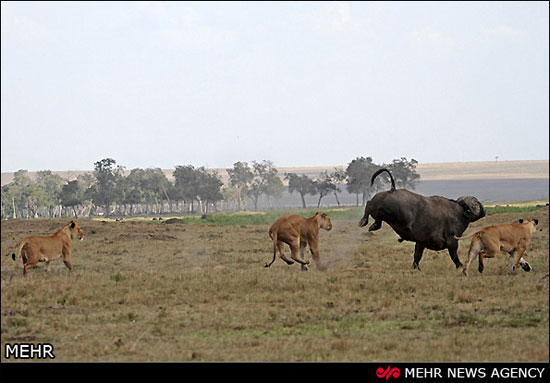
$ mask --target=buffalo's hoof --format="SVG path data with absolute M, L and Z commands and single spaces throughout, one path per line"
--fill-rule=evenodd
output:
M 382 222 L 375 221 L 368 229 L 368 231 L 375 231 L 380 229 L 382 225 Z
M 412 265 L 412 269 L 417 269 L 418 271 L 422 271 L 421 270 L 418 264 L 414 263 Z

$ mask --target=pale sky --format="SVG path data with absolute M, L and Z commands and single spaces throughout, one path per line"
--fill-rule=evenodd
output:
M 184 165 L 229 168 L 237 161 L 270 160 L 277 166 L 342 166 L 359 156 L 371 156 L 378 164 L 402 157 L 413 158 L 421 163 L 468 161 L 521 160 L 549 160 L 549 2 L 429 2 L 275 3 L 109 2 L 1 2 L 1 170 L 91 170 L 94 162 L 110 156 L 127 169 Z

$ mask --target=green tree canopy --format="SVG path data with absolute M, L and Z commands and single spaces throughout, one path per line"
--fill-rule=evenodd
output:
M 305 195 L 310 194 L 314 196 L 317 192 L 314 181 L 304 174 L 299 176 L 295 173 L 286 173 L 284 178 L 288 180 L 288 187 L 290 193 L 298 192 L 300 196 L 302 201 L 302 205 L 304 209 L 306 208 Z

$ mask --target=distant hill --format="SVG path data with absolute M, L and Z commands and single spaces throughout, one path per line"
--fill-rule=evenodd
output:
M 517 179 L 548 179 L 550 171 L 550 160 L 527 160 L 525 161 L 507 161 L 473 162 L 431 163 L 419 163 L 416 168 L 421 181 L 446 180 Z M 336 168 L 345 170 L 345 166 L 322 166 L 320 167 L 281 167 L 277 168 L 281 176 L 288 172 L 292 172 L 300 174 L 305 174 L 311 177 L 316 176 L 325 170 L 332 171 Z M 65 179 L 70 180 L 76 179 L 78 175 L 91 171 L 75 170 L 69 170 L 65 171 L 53 171 L 53 173 L 58 175 Z M 13 180 L 13 173 L 1 173 L 1 186 L 5 185 Z M 227 169 L 212 169 L 217 170 L 224 183 L 228 180 Z M 164 172 L 169 180 L 173 179 L 172 173 L 174 169 L 163 169 Z M 36 176 L 36 172 L 29 172 L 29 176 L 32 178 Z M 125 170 L 128 174 L 131 169 Z

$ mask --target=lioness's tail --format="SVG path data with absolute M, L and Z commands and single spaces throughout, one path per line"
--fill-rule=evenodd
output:
M 12 253 L 12 259 L 15 261 L 21 257 L 22 253 L 22 251 L 25 245 L 27 245 L 27 243 L 26 241 L 22 241 L 19 245 L 18 247 L 17 256 L 16 253 Z
M 273 242 L 273 247 L 275 253 L 277 249 L 278 235 L 278 234 L 276 230 L 269 233 L 271 238 Z
M 470 238 L 479 233 L 481 232 L 479 231 L 475 231 L 477 232 L 474 232 L 468 235 L 460 237 L 455 236 L 454 235 L 455 239 L 459 240 L 466 239 Z
M 275 261 L 276 257 L 277 246 L 278 238 L 277 230 L 270 230 L 269 233 L 270 238 L 273 240 L 273 259 L 269 262 L 264 265 L 266 267 L 270 267 L 273 262 Z

